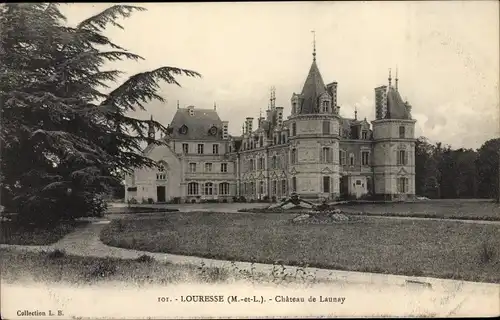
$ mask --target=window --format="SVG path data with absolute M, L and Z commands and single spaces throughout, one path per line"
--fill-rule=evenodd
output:
M 296 112 L 296 107 L 297 103 L 295 102 L 293 102 L 292 105 L 292 114 L 295 114 Z
M 367 131 L 362 131 L 362 138 L 363 140 L 367 140 Z
M 282 142 L 280 143 L 284 143 L 282 144 L 286 143 L 286 135 L 283 135 L 282 138 Z
M 330 193 L 330 177 L 328 176 L 324 176 L 323 179 L 323 192 L 326 193 Z
M 262 156 L 260 159 L 259 157 L 259 170 L 263 170 L 265 166 L 265 160 Z
M 156 176 L 157 180 L 166 180 L 166 174 L 164 173 L 157 173 Z
M 405 138 L 405 128 L 404 126 L 400 126 L 399 129 L 399 138 Z
M 221 163 L 220 171 L 225 173 L 226 171 L 227 173 L 227 163 Z
M 296 163 L 297 151 L 296 149 L 292 149 L 291 152 L 291 163 L 294 164 Z
M 409 190 L 408 181 L 409 183 L 408 178 L 404 177 L 399 177 L 398 180 L 397 185 L 399 194 L 400 193 L 408 193 Z
M 204 152 L 204 145 L 202 144 L 198 144 L 198 154 L 203 154 Z
M 189 172 L 193 173 L 196 172 L 196 163 L 189 163 Z
M 292 123 L 292 136 L 296 136 L 296 123 L 294 123 L 296 122 Z
M 228 147 L 228 152 L 231 153 L 232 151 L 232 147 L 230 144 Z
M 254 163 L 254 159 L 250 159 L 249 162 L 249 170 L 251 171 L 255 170 Z
M 281 156 L 280 156 L 276 158 L 277 162 L 276 160 L 276 168 L 282 168 L 281 162 L 282 162 Z
M 354 160 L 354 154 L 351 153 L 349 156 L 349 162 L 350 166 L 354 166 L 355 161 Z
M 188 182 L 188 195 L 198 195 L 199 192 L 198 183 L 194 182 L 190 182 L 189 184 Z
M 283 139 L 282 140 L 282 136 L 283 135 L 279 134 L 277 136 L 277 144 L 281 144 Z
M 323 129 L 322 127 L 323 134 L 330 134 L 330 122 L 328 121 L 323 121 Z
M 205 163 L 205 172 L 212 172 L 212 163 Z
M 204 192 L 205 195 L 212 195 L 213 193 L 213 184 L 214 183 L 209 182 L 205 183 Z
M 248 193 L 252 194 L 255 194 L 255 184 L 254 182 L 250 182 L 250 192 Z
M 323 101 L 323 112 L 326 113 L 328 112 L 328 106 L 329 102 L 327 101 Z
M 273 180 L 272 185 L 272 194 L 275 195 L 277 194 L 277 181 L 275 180 Z
M 182 152 L 185 154 L 187 154 L 189 150 L 189 145 L 187 143 L 183 143 L 182 146 Z
M 228 195 L 229 193 L 229 183 L 225 182 L 224 183 L 220 183 L 219 186 L 219 195 Z
M 259 192 L 260 194 L 264 194 L 264 181 L 260 181 L 259 188 Z
M 219 146 L 218 144 L 214 144 L 213 147 L 213 154 L 219 154 Z
M 277 158 L 275 154 L 272 158 L 272 168 L 275 169 L 278 167 L 277 162 Z
M 292 177 L 292 192 L 296 192 L 297 190 L 297 181 L 296 177 Z
M 398 153 L 397 164 L 400 165 L 407 165 L 407 152 L 404 150 L 399 150 Z
M 282 195 L 286 195 L 286 180 L 282 180 L 281 183 Z
M 261 135 L 259 138 L 259 147 L 263 147 L 263 138 Z
M 322 162 L 327 163 L 332 163 L 333 161 L 332 157 L 332 153 L 331 148 L 327 147 L 323 147 L 322 150 L 321 156 L 322 158 Z
M 368 151 L 363 151 L 361 152 L 362 164 L 364 166 L 368 166 L 369 164 L 369 158 L 370 152 Z
M 343 150 L 339 150 L 339 159 L 340 165 L 346 165 L 346 152 Z

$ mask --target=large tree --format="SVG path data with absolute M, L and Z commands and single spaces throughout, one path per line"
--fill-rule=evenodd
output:
M 499 198 L 499 172 L 500 142 L 500 138 L 487 140 L 478 150 L 478 157 L 476 163 L 478 175 L 478 190 L 481 196 L 487 198 Z
M 147 103 L 153 99 L 163 101 L 159 93 L 158 81 L 179 85 L 175 77 L 180 75 L 201 76 L 194 71 L 166 66 L 147 72 L 134 75 L 115 87 L 108 87 L 120 79 L 122 71 L 108 68 L 110 62 L 123 59 L 142 60 L 143 58 L 114 43 L 102 33 L 108 25 L 122 28 L 117 19 L 129 17 L 132 12 L 145 10 L 139 6 L 115 5 L 81 22 L 75 27 L 67 26 L 57 4 L 5 4 L 1 6 L 0 23 L 1 36 L 0 55 L 0 100 L 2 104 L 0 137 L 2 161 L 2 203 L 32 220 L 52 221 L 65 217 L 80 216 L 96 205 L 95 195 L 106 190 L 123 173 L 134 167 L 151 167 L 157 164 L 141 153 L 142 145 L 163 142 L 146 137 L 148 126 L 152 125 L 158 130 L 166 132 L 166 128 L 156 121 L 145 121 L 130 116 L 130 112 L 138 108 L 144 110 Z

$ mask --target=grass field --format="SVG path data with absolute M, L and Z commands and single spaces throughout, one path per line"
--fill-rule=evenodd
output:
M 49 245 L 56 242 L 79 226 L 83 226 L 89 222 L 83 221 L 62 222 L 54 226 L 34 226 L 17 224 L 15 221 L 3 221 L 0 224 L 0 243 L 5 244 L 30 245 Z
M 226 214 L 206 212 L 191 213 L 173 213 L 165 217 L 117 220 L 104 228 L 100 239 L 108 245 L 154 252 L 164 252 L 232 260 L 271 263 L 279 262 L 292 265 L 306 265 L 332 269 L 447 278 L 500 283 L 500 226 L 472 224 L 446 221 L 412 221 L 392 219 L 377 219 L 366 217 L 359 222 L 330 225 L 295 225 L 290 222 L 291 214 L 258 214 L 238 213 Z
M 367 214 L 387 215 L 398 216 L 409 216 L 420 217 L 477 220 L 500 220 L 500 208 L 499 204 L 489 201 L 470 201 L 456 199 L 458 200 L 434 200 L 410 203 L 391 203 L 369 204 L 358 203 L 353 205 L 337 205 L 337 207 L 342 210 Z
M 163 285 L 183 283 L 222 283 L 234 281 L 243 281 L 263 283 L 298 284 L 307 285 L 317 283 L 330 283 L 326 280 L 319 280 L 312 278 L 294 278 L 290 276 L 280 279 L 270 274 L 255 272 L 251 273 L 235 268 L 230 269 L 200 265 L 181 264 L 181 265 L 155 261 L 144 257 L 133 260 L 127 260 L 111 258 L 84 257 L 68 255 L 58 250 L 46 252 L 22 252 L 6 249 L 0 249 L 0 267 L 2 280 L 11 283 L 63 283 L 75 285 L 94 284 L 98 282 L 120 282 L 130 286 L 141 286 L 150 284 Z

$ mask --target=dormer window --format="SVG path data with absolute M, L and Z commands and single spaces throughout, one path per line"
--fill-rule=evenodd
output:
M 187 134 L 188 130 L 188 127 L 186 125 L 182 125 L 179 129 L 179 133 L 184 135 Z
M 328 112 L 328 101 L 323 101 L 323 112 L 326 113 Z
M 362 138 L 363 140 L 367 140 L 368 138 L 367 131 L 362 131 Z
M 209 134 L 213 136 L 215 136 L 217 133 L 217 128 L 214 126 L 212 126 L 209 130 Z

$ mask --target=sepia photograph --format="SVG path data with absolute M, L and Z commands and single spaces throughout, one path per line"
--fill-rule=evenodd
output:
M 500 6 L 498 1 L 326 1 L 244 2 L 99 3 L 0 3 L 0 318 L 5 319 L 132 319 L 466 317 L 500 317 Z

